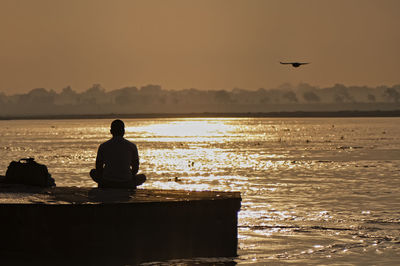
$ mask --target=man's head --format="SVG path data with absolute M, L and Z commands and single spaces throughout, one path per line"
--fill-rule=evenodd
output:
M 125 132 L 125 126 L 122 120 L 116 119 L 118 120 L 114 120 L 111 124 L 111 128 L 110 131 L 111 133 L 114 137 L 119 136 L 123 136 Z

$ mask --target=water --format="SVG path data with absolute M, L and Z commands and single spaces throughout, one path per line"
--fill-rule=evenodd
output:
M 189 263 L 207 262 L 214 263 L 234 262 L 240 265 L 255 264 L 283 264 L 398 265 L 400 259 L 400 118 L 300 118 L 293 119 L 247 118 L 205 119 L 126 119 L 126 137 L 138 145 L 141 158 L 141 171 L 147 174 L 148 178 L 145 188 L 233 191 L 241 191 L 243 200 L 239 218 L 239 256 L 235 258 L 221 258 L 189 260 Z M 47 165 L 58 186 L 95 186 L 87 174 L 93 168 L 98 145 L 109 138 L 109 120 L 21 120 L 17 121 L 0 121 L 0 174 L 4 174 L 10 161 L 30 156 Z

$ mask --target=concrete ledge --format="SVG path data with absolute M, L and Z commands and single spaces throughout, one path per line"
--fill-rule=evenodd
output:
M 0 188 L 0 234 L 3 238 L 0 242 L 0 257 L 10 261 L 15 259 L 28 258 L 42 260 L 73 260 L 107 262 L 135 263 L 147 261 L 199 257 L 232 257 L 237 255 L 237 215 L 241 204 L 240 192 L 200 192 L 138 189 L 134 190 L 86 188 L 69 187 L 43 188 L 3 185 Z

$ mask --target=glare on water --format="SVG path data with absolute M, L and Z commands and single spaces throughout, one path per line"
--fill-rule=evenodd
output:
M 239 257 L 234 259 L 238 264 L 263 263 L 361 264 L 366 263 L 395 265 L 400 259 L 400 164 L 400 118 L 304 118 L 300 119 L 238 118 L 192 118 L 188 119 L 126 119 L 126 137 L 137 144 L 141 159 L 141 170 L 149 178 L 144 188 L 235 191 L 240 191 L 243 199 L 239 219 Z M 10 161 L 25 157 L 35 157 L 37 161 L 47 165 L 58 186 L 96 186 L 87 173 L 93 168 L 98 145 L 110 137 L 109 128 L 110 120 L 52 120 L 0 121 L 0 171 L 4 173 Z M 228 258 L 218 258 L 223 262 Z

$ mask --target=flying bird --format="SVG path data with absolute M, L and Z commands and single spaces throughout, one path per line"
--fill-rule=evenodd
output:
M 309 64 L 309 63 L 292 62 L 280 62 L 280 64 L 286 64 L 284 65 L 289 64 L 296 68 L 302 65 Z

